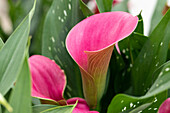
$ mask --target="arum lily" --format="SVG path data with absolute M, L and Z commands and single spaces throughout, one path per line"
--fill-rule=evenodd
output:
M 136 27 L 138 22 L 138 18 L 133 16 L 128 13 L 124 12 L 106 12 L 108 13 L 103 13 L 97 14 L 87 18 L 81 22 L 76 25 L 69 33 L 66 39 L 66 47 L 69 53 L 78 65 L 80 69 L 82 77 L 83 85 L 83 90 L 85 98 L 88 104 L 91 108 L 95 108 L 97 104 L 101 99 L 105 89 L 106 79 L 107 72 L 109 63 L 115 43 L 117 48 L 119 51 L 117 43 L 132 33 Z
M 99 113 L 96 111 L 89 111 L 89 107 L 84 99 L 80 98 L 73 98 L 66 100 L 64 99 L 63 95 L 66 84 L 66 78 L 63 70 L 61 70 L 59 66 L 53 61 L 46 57 L 38 55 L 35 55 L 29 58 L 29 62 L 32 79 L 32 96 L 38 98 L 40 98 L 42 103 L 52 104 L 65 105 L 69 104 L 67 105 L 75 104 L 78 99 L 78 103 L 77 105 L 73 111 L 73 113 Z
M 158 113 L 170 113 L 170 98 L 169 98 L 165 100 L 161 105 L 158 111 Z

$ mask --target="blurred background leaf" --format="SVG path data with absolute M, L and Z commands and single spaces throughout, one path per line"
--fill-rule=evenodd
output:
M 31 27 L 30 35 L 32 35 L 32 43 L 30 47 L 30 55 L 37 54 L 41 54 L 42 39 L 43 25 L 45 17 L 45 16 L 47 12 L 50 7 L 53 0 L 38 0 L 37 3 L 36 7 L 35 14 L 32 20 Z M 29 10 L 32 6 L 32 4 L 33 0 L 8 0 L 8 1 L 10 8 L 10 17 L 11 17 L 14 28 L 18 25 L 29 11 Z M 18 16 L 19 15 L 21 16 Z
M 91 11 L 85 3 L 81 0 L 79 0 L 80 2 L 80 6 L 83 13 L 85 17 L 87 17 L 93 15 L 92 11 Z
M 161 20 L 164 15 L 163 14 L 163 10 L 166 4 L 167 0 L 157 0 L 157 3 L 153 14 L 151 22 L 150 33 L 152 32 L 157 25 Z
M 96 0 L 97 5 L 100 13 L 105 12 L 110 12 L 112 7 L 113 0 Z
M 121 1 L 121 2 L 114 5 L 114 7 L 112 7 L 111 11 L 120 11 L 129 12 L 128 9 L 128 5 L 127 7 L 128 0 L 125 0 Z

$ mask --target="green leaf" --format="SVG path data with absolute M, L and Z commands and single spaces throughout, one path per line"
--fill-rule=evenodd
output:
M 77 103 L 73 105 L 64 106 L 60 106 L 46 110 L 41 112 L 42 113 L 72 113 L 73 110 L 77 104 Z
M 145 113 L 145 112 L 149 111 L 149 113 L 155 113 L 158 109 L 160 105 L 167 97 L 167 91 L 170 87 L 170 61 L 169 61 L 163 65 L 163 68 L 161 68 L 161 72 L 160 73 L 156 73 L 159 75 L 157 79 L 149 90 L 146 94 L 146 95 L 139 97 L 134 97 L 126 95 L 121 95 L 123 94 L 118 95 L 113 99 L 111 104 L 110 105 L 108 109 L 110 113 L 113 112 L 117 112 L 125 109 L 126 108 L 126 110 L 130 110 L 134 111 L 139 110 L 139 111 L 144 110 L 143 112 Z M 141 103 L 141 102 L 143 103 L 139 106 L 141 107 L 125 107 L 127 106 L 132 105 L 131 103 Z M 145 103 L 149 103 L 152 102 L 150 107 L 146 109 Z M 116 105 L 120 107 L 115 107 L 118 109 L 116 109 L 112 107 Z M 132 110 L 132 109 L 133 108 L 135 108 L 135 109 Z M 136 105 L 137 105 L 138 104 L 134 104 Z
M 4 43 L 0 37 L 0 51 L 1 49 L 4 45 Z
M 96 0 L 96 2 L 100 13 L 101 12 L 102 13 L 103 12 L 107 12 L 111 11 L 113 0 Z
M 52 0 L 38 0 L 36 5 L 36 9 L 33 20 L 31 23 L 31 28 L 32 39 L 30 47 L 30 51 L 29 52 L 31 55 L 40 54 L 42 53 L 42 41 L 43 27 L 45 19 L 46 13 L 47 15 L 48 10 L 50 7 L 52 3 Z M 32 27 L 32 25 L 33 25 L 35 26 Z M 29 0 L 25 0 L 27 1 Z
M 141 34 L 144 34 L 143 19 L 141 14 L 142 12 L 142 10 L 138 16 L 139 20 L 138 19 L 138 24 L 134 32 L 137 32 Z
M 140 113 L 142 110 L 143 112 L 144 113 L 156 113 L 156 112 L 158 109 L 160 105 L 167 97 L 167 92 L 165 92 L 155 95 L 153 95 L 149 97 L 141 96 L 143 97 L 136 97 L 123 94 L 119 94 L 114 97 L 111 102 L 108 108 L 108 112 L 106 113 L 121 113 L 119 112 L 124 113 Z M 139 112 L 135 112 L 136 111 L 137 111 Z
M 84 17 L 79 7 L 79 0 L 54 0 L 47 14 L 44 25 L 42 49 L 42 55 L 43 55 L 50 58 L 50 59 L 55 60 L 58 65 L 65 71 L 67 78 L 67 86 L 65 92 L 67 98 L 72 97 L 70 96 L 82 97 L 83 93 L 82 94 L 81 78 L 78 66 L 77 65 L 70 56 L 67 51 L 65 45 L 65 39 L 70 29 L 81 20 L 84 18 Z
M 158 78 L 156 80 L 145 96 L 146 97 L 150 97 L 148 96 L 153 95 L 164 91 L 168 89 L 170 89 L 170 75 L 169 77 L 170 73 L 170 61 L 168 61 L 168 62 L 164 64 L 164 66 L 159 74 Z
M 23 64 L 22 69 L 20 73 L 16 82 L 16 83 L 15 87 L 14 87 L 11 95 L 9 101 L 10 104 L 13 108 L 13 113 L 31 113 L 32 110 L 31 109 L 31 82 L 30 72 L 28 64 L 27 57 L 26 57 Z M 7 111 L 4 113 L 8 113 Z
M 80 1 L 80 6 L 82 11 L 84 15 L 84 16 L 88 17 L 92 15 L 93 15 L 93 14 L 89 8 L 87 6 L 82 0 L 78 0 Z
M 6 109 L 10 112 L 14 111 L 13 110 L 11 106 L 10 106 L 0 92 L 0 105 L 1 103 L 4 107 L 5 106 Z
M 163 12 L 162 14 L 163 9 L 166 4 L 167 0 L 157 0 L 157 2 L 154 13 L 153 14 L 151 21 L 150 33 L 153 31 L 156 26 L 161 20 L 163 16 Z
M 17 76 L 19 73 L 24 60 L 24 51 L 25 51 L 28 39 L 30 28 L 31 19 L 34 13 L 35 5 L 34 3 L 34 6 L 30 12 L 22 22 L 12 34 L 7 41 L 3 47 L 0 52 L 0 64 L 4 64 L 2 65 L 0 65 L 0 93 L 1 91 L 2 95 L 5 95 L 8 91 L 13 85 L 16 80 Z
M 119 3 L 114 5 L 116 6 L 112 7 L 111 11 L 121 11 L 128 12 L 128 5 L 127 7 L 128 0 L 124 0 Z
M 134 109 L 130 112 L 128 113 L 137 113 L 145 109 L 153 103 L 147 103 L 145 104 L 144 104 Z
M 29 11 L 32 7 L 32 4 L 34 0 L 19 0 L 15 1 L 11 0 L 8 0 L 9 8 L 9 15 L 13 25 L 14 30 L 16 27 L 17 29 L 17 27 Z
M 144 95 L 148 90 L 151 86 L 157 76 L 155 75 L 153 75 L 156 69 L 166 61 L 168 48 L 169 42 L 170 40 L 169 35 L 170 37 L 170 33 L 168 30 L 170 26 L 170 9 L 155 29 L 149 37 L 149 39 L 145 44 L 135 61 L 134 64 L 132 71 L 132 83 L 133 87 L 134 95 Z
M 121 55 L 117 54 L 112 55 L 111 64 L 110 62 L 112 76 L 115 76 L 114 81 L 114 89 L 116 93 L 122 92 L 126 90 L 130 87 L 130 82 L 126 82 L 126 81 L 130 81 L 130 78 L 131 70 L 133 66 L 134 62 L 141 50 L 144 44 L 148 39 L 149 38 L 139 33 L 134 32 L 128 37 L 120 42 L 119 41 L 119 46 L 121 53 Z M 112 79 L 110 82 L 112 83 Z
M 48 105 L 42 104 L 40 105 L 36 105 L 32 107 L 33 113 L 39 113 L 45 110 L 56 107 L 56 105 Z

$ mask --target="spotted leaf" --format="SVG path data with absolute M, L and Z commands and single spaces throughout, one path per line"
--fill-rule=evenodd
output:
M 153 75 L 154 71 L 166 61 L 168 48 L 169 42 L 170 40 L 169 35 L 170 37 L 170 32 L 168 32 L 168 30 L 170 26 L 170 9 L 161 21 L 157 26 L 149 37 L 149 38 L 142 49 L 135 61 L 134 64 L 132 71 L 132 79 L 133 91 L 135 95 L 144 95 L 151 86 L 156 77 L 155 74 L 153 78 Z
M 78 68 L 78 67 L 70 57 L 67 52 L 65 46 L 65 39 L 68 32 L 73 26 L 83 18 L 83 15 L 79 8 L 79 0 L 54 0 L 47 14 L 44 25 L 42 47 L 42 55 L 43 55 L 53 60 L 55 60 L 58 65 L 64 70 L 67 77 L 67 86 L 65 91 L 66 97 L 77 96 L 82 97 L 81 81 L 80 74 Z

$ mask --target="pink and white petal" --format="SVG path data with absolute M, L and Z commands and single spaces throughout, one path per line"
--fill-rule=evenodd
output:
M 67 103 L 68 105 L 72 105 L 76 103 L 78 100 L 78 102 L 75 108 L 80 109 L 85 111 L 89 111 L 90 109 L 87 103 L 84 99 L 77 97 L 69 99 L 68 98 Z
M 170 98 L 169 98 L 165 100 L 161 105 L 158 111 L 158 113 L 170 113 Z
M 97 111 L 85 111 L 81 109 L 75 108 L 74 109 L 72 113 L 100 113 Z
M 95 107 L 98 100 L 99 102 L 104 92 L 106 77 L 107 71 L 111 55 L 115 44 L 129 35 L 134 31 L 137 25 L 138 21 L 138 17 L 135 17 L 128 13 L 118 11 L 120 12 L 110 12 L 97 14 L 90 17 L 82 21 L 75 26 L 69 33 L 66 39 L 66 45 L 67 49 L 71 56 L 76 62 L 79 65 L 82 76 L 83 84 L 83 88 L 84 94 L 88 104 L 91 108 Z M 92 79 L 94 83 L 90 83 L 95 85 L 91 90 L 88 83 L 90 81 L 85 79 L 87 78 Z M 96 91 L 93 89 L 96 88 L 97 92 L 96 92 L 91 95 L 91 91 L 92 92 Z M 96 100 L 96 93 L 97 94 L 97 102 Z
M 67 104 L 70 105 L 75 104 L 77 101 L 78 99 L 78 102 L 76 106 L 73 111 L 73 113 L 100 113 L 96 111 L 88 111 L 90 110 L 88 105 L 86 101 L 84 99 L 77 97 L 74 98 L 72 98 L 67 100 Z
M 90 51 L 84 52 L 87 54 L 88 62 L 88 67 L 87 72 L 94 78 L 94 82 L 96 87 L 97 93 L 97 100 L 96 102 L 101 100 L 102 97 L 105 89 L 107 73 L 108 68 L 110 60 L 114 46 L 115 45 L 111 45 L 111 46 L 105 48 L 101 50 L 95 51 Z M 87 91 L 83 91 L 86 93 L 90 93 L 94 91 L 92 90 L 96 91 L 94 89 L 90 88 L 92 86 L 90 86 Z M 93 93 L 94 97 L 92 99 L 90 98 L 85 97 L 87 98 L 85 98 L 87 101 L 88 102 L 94 98 L 95 100 L 95 96 L 94 94 L 96 93 Z M 83 75 L 81 76 L 87 76 L 86 72 L 85 75 L 81 74 Z M 85 85 L 83 80 L 83 86 L 86 85 L 86 83 Z M 95 106 L 94 102 L 93 105 Z
M 53 61 L 46 57 L 39 55 L 34 55 L 30 57 L 29 60 L 30 69 L 32 77 L 32 96 L 35 97 L 57 101 L 63 100 L 63 94 L 66 84 L 66 78 L 63 70 L 61 70 L 59 66 Z
M 87 59 L 87 55 L 83 52 L 86 51 L 95 51 L 103 49 L 109 46 L 114 44 L 123 39 L 132 33 L 136 27 L 138 22 L 138 17 L 135 16 L 135 17 L 128 13 L 119 11 L 117 12 L 110 12 L 97 14 L 89 17 L 77 24 L 69 33 L 66 40 L 66 45 L 67 49 L 72 57 L 77 63 L 80 66 L 84 69 L 87 70 L 87 64 L 88 66 Z
M 115 45 L 118 53 L 121 54 L 118 44 L 117 42 Z

